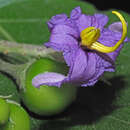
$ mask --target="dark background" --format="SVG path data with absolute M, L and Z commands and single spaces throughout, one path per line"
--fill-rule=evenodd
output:
M 126 13 L 130 13 L 130 4 L 129 0 L 81 0 L 84 1 L 89 2 L 94 5 L 95 5 L 95 7 L 99 10 L 105 10 L 103 11 L 110 9 L 114 9 L 112 8 L 117 9 L 118 9 L 128 12 Z

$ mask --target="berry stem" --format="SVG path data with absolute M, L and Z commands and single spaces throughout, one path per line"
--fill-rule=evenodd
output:
M 0 59 L 0 71 L 10 75 L 11 76 L 15 79 L 17 84 L 18 84 L 20 89 L 22 89 L 24 86 L 26 76 L 26 72 L 28 68 L 29 66 L 30 68 L 30 65 L 37 59 L 33 59 L 33 60 L 28 62 L 28 63 L 18 65 L 7 63 L 9 62 L 5 62 L 5 61 Z

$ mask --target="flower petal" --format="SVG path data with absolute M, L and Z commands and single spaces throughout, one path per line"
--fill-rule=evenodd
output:
M 92 26 L 93 26 L 100 29 L 101 31 L 105 25 L 106 25 L 108 21 L 108 17 L 106 15 L 100 14 L 95 14 L 93 17 L 92 22 Z
M 101 33 L 101 35 L 99 39 L 98 40 L 99 42 L 106 46 L 112 47 L 113 46 L 121 39 L 121 33 L 119 32 L 114 32 L 108 29 L 104 29 Z M 119 48 L 116 50 L 114 52 L 105 54 L 107 56 L 110 58 L 111 58 L 112 61 L 115 61 L 117 56 L 118 56 L 120 51 L 123 46 L 123 44 L 121 44 Z M 127 40 L 126 38 L 125 43 Z
M 63 54 L 65 60 L 68 66 L 72 66 L 74 62 L 75 58 L 75 56 L 79 47 L 77 46 L 73 46 L 73 49 L 67 50 L 69 51 L 64 51 Z
M 90 86 L 94 85 L 103 74 L 106 71 L 112 72 L 114 71 L 114 67 L 112 63 L 108 60 L 107 61 L 106 57 L 102 57 L 102 56 L 95 52 L 90 52 L 92 51 L 88 52 L 81 49 L 83 48 L 79 48 L 76 52 L 77 52 L 75 55 L 75 60 L 73 57 L 72 63 L 73 61 L 73 65 L 71 62 L 70 71 L 69 69 L 68 80 L 66 77 L 65 81 L 67 80 L 72 83 L 77 84 L 79 84 L 83 86 Z
M 84 14 L 83 14 L 79 17 L 80 18 L 75 21 L 78 28 L 80 32 L 86 28 L 90 26 L 91 26 L 91 16 L 88 16 Z
M 79 38 L 79 34 L 76 30 L 76 29 L 71 27 L 67 25 L 57 25 L 52 29 L 51 33 L 54 34 L 58 34 L 67 35 L 65 34 L 70 35 L 76 38 Z
M 74 46 L 78 46 L 78 42 L 75 38 L 70 35 L 55 34 L 52 34 L 50 38 L 50 42 L 43 44 L 47 47 L 50 47 L 58 51 L 66 51 L 74 48 L 72 47 Z
M 43 73 L 36 76 L 32 79 L 32 85 L 36 87 L 40 87 L 42 85 L 55 86 L 60 87 L 63 81 L 66 77 L 63 75 L 58 73 L 50 72 L 45 72 L 47 73 Z
M 108 29 L 114 32 L 121 33 L 122 33 L 123 29 L 122 31 L 122 23 L 120 22 L 116 22 L 112 23 L 111 25 L 109 25 Z M 130 42 L 130 38 L 127 38 L 123 41 L 126 42 Z M 128 22 L 127 25 L 128 27 Z
M 70 83 L 74 85 L 91 86 L 95 84 L 102 75 L 105 72 L 103 71 L 108 71 L 113 72 L 114 70 L 114 68 L 112 64 L 108 61 L 105 59 L 104 59 L 99 55 L 95 52 L 86 52 L 81 48 L 77 48 L 79 49 L 75 50 L 75 56 L 71 55 L 69 60 L 72 59 L 70 66 L 70 68 L 69 72 L 67 76 L 65 76 L 61 74 L 52 72 L 48 72 L 41 74 L 40 74 L 33 78 L 32 83 L 35 87 L 40 87 L 38 86 L 43 85 L 54 86 L 61 87 L 62 84 Z
M 94 54 L 94 51 L 93 53 L 95 56 L 96 65 L 95 66 L 95 73 L 92 78 L 89 79 L 88 82 L 85 83 L 80 86 L 84 86 L 83 87 L 89 86 L 93 86 L 99 79 L 103 74 L 105 71 L 112 72 L 114 72 L 114 68 L 113 64 L 110 64 L 112 63 L 107 60 L 106 59 L 106 58 L 101 56 L 99 52 L 99 54 L 97 53 Z M 93 66 L 93 64 L 90 65 Z M 90 58 L 92 58 L 91 56 Z
M 108 29 L 109 29 L 114 32 L 118 32 L 122 33 L 122 23 L 120 22 L 116 22 L 112 23 L 111 25 L 109 25 Z
M 79 18 L 81 14 L 81 8 L 79 6 L 75 8 L 71 11 L 70 18 L 74 20 Z
M 93 16 L 91 16 L 83 14 L 81 15 L 80 16 L 76 21 L 75 19 L 77 26 L 78 27 L 80 32 L 86 28 L 90 26 L 92 26 L 100 29 L 101 31 L 105 25 L 106 25 L 108 21 L 108 17 L 106 15 L 100 14 L 96 14 Z
M 56 24 L 60 24 L 64 23 L 67 19 L 68 18 L 66 14 L 59 14 L 55 16 L 54 16 L 47 22 L 49 29 L 52 29 Z
M 70 66 L 69 75 L 68 73 L 68 78 L 69 82 L 79 84 L 79 83 L 81 84 L 86 83 L 90 80 L 88 79 L 91 79 L 95 73 L 96 69 L 96 62 L 95 57 L 93 53 L 88 54 L 80 48 L 77 51 L 76 56 L 75 54 L 75 59 L 73 65 Z

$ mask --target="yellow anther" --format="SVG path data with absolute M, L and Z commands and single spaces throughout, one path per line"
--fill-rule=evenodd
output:
M 85 34 L 90 32 L 95 29 L 95 27 L 91 27 L 93 26 L 86 28 L 82 31 L 80 35 L 81 37 L 85 35 Z
M 81 45 L 86 46 L 87 46 L 87 48 L 94 50 L 96 50 L 103 53 L 109 53 L 115 51 L 121 44 L 125 39 L 127 32 L 127 25 L 125 20 L 122 15 L 118 12 L 116 11 L 112 11 L 112 13 L 116 15 L 120 20 L 122 24 L 122 30 L 123 30 L 121 38 L 113 47 L 109 47 L 102 44 L 98 42 L 97 41 L 100 36 L 100 30 L 95 28 L 96 27 L 89 27 L 83 30 L 80 35 L 81 39 Z
M 116 11 L 112 11 L 113 14 L 117 15 L 120 20 L 122 24 L 122 30 L 123 30 L 121 38 L 115 45 L 116 46 L 111 47 L 105 46 L 102 44 L 98 42 L 94 42 L 91 46 L 90 49 L 93 49 L 103 53 L 109 53 L 115 51 L 125 39 L 127 32 L 127 25 L 125 20 L 122 15 L 118 12 Z
M 85 29 L 81 32 L 80 36 L 81 38 L 81 45 L 86 46 L 89 48 L 93 43 L 97 41 L 100 36 L 100 30 L 95 28 L 96 27 L 89 27 Z

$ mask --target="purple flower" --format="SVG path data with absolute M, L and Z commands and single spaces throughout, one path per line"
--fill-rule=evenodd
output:
M 82 13 L 80 7 L 75 7 L 77 8 L 73 9 L 70 15 L 70 19 L 66 16 L 68 15 L 62 14 L 54 16 L 49 20 L 48 25 L 49 28 L 51 33 L 50 40 L 48 43 L 44 43 L 46 47 L 50 47 L 57 51 L 62 51 L 63 53 L 64 58 L 66 62 L 69 67 L 69 71 L 67 76 L 57 73 L 52 72 L 48 72 L 41 74 L 40 74 L 33 78 L 32 83 L 35 87 L 39 87 L 40 85 L 44 85 L 55 86 L 59 87 L 64 84 L 68 84 L 69 83 L 84 86 L 89 86 L 94 85 L 103 74 L 105 71 L 112 72 L 113 72 L 115 68 L 114 64 L 117 57 L 123 45 L 121 42 L 126 42 L 129 40 L 125 37 L 127 29 L 123 17 L 117 12 L 112 12 L 114 13 L 119 17 L 122 23 L 122 24 L 119 22 L 111 24 L 108 28 L 104 28 L 108 21 L 108 17 L 106 15 L 102 14 L 94 14 L 93 16 L 87 15 Z

